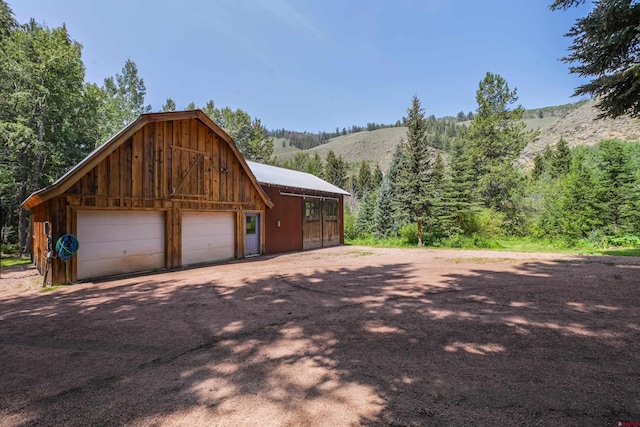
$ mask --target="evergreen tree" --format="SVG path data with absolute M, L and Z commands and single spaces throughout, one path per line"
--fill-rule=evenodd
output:
M 545 163 L 543 155 L 540 151 L 539 153 L 537 153 L 533 160 L 533 168 L 531 172 L 531 178 L 536 181 L 541 177 L 545 170 Z
M 402 209 L 411 215 L 411 219 L 417 221 L 418 231 L 418 246 L 423 246 L 423 233 L 422 226 L 423 218 L 430 217 L 432 208 L 429 191 L 430 157 L 427 142 L 426 126 L 424 116 L 424 111 L 421 107 L 419 98 L 414 94 L 412 101 L 412 106 L 407 110 L 408 114 L 406 122 L 407 126 L 407 140 L 404 146 L 404 168 L 400 171 L 397 183 L 397 190 L 396 197 Z
M 326 162 L 324 179 L 333 184 L 341 188 L 344 188 L 346 184 L 346 179 L 347 173 L 346 166 L 344 162 L 341 157 L 336 157 L 335 153 L 331 149 L 326 158 Z
M 631 172 L 626 148 L 623 142 L 616 140 L 606 140 L 600 142 L 597 147 L 602 175 L 600 186 L 604 214 L 608 224 L 614 233 L 618 233 L 623 221 L 623 213 L 628 202 L 628 197 L 632 189 L 633 177 Z
M 442 197 L 442 210 L 441 219 L 445 233 L 450 236 L 466 232 L 468 220 L 478 208 L 478 203 L 475 191 L 475 187 L 474 170 L 471 157 L 465 148 L 465 140 L 459 139 L 454 142 L 451 148 L 448 171 L 444 181 L 444 186 Z
M 431 217 L 427 219 L 432 237 L 441 237 L 443 234 L 443 220 L 446 215 L 443 197 L 444 197 L 446 183 L 445 166 L 442 156 L 438 153 L 431 167 L 429 183 L 429 191 L 432 196 L 431 200 L 432 208 L 432 213 Z
M 553 177 L 560 177 L 565 175 L 569 172 L 571 164 L 571 152 L 566 141 L 561 137 L 551 157 L 551 169 Z
M 599 201 L 599 194 L 600 190 L 593 172 L 587 165 L 584 153 L 580 151 L 573 156 L 570 171 L 566 178 L 562 180 L 562 197 L 558 213 L 561 217 L 558 222 L 562 235 L 573 237 L 586 237 L 588 233 L 603 225 L 601 209 L 602 207 Z
M 510 110 L 510 105 L 517 101 L 517 91 L 509 89 L 507 82 L 500 76 L 488 72 L 480 84 L 476 96 L 478 110 L 464 138 L 470 142 L 470 151 L 475 165 L 479 192 L 486 207 L 505 213 L 511 226 L 516 226 L 521 220 L 518 215 L 517 203 L 522 194 L 522 180 L 515 166 L 515 161 L 526 144 L 534 138 L 535 132 L 525 131 L 525 125 L 521 120 L 524 109 L 520 106 Z
M 362 160 L 359 169 L 357 178 L 356 191 L 356 197 L 361 200 L 365 194 L 370 193 L 373 189 L 372 173 L 369 164 L 364 160 Z
M 165 104 L 162 107 L 162 111 L 165 112 L 172 111 L 176 111 L 176 104 L 174 100 L 172 98 L 168 97 L 166 100 Z
M 395 230 L 399 230 L 400 226 L 410 222 L 410 216 L 406 209 L 404 209 L 398 198 L 399 188 L 400 172 L 405 168 L 404 145 L 404 141 L 401 140 L 394 151 L 389 169 L 385 178 L 389 181 L 393 219 L 395 224 Z
M 635 0 L 602 0 L 593 2 L 594 8 L 589 15 L 576 21 L 566 36 L 574 38 L 570 48 L 571 54 L 562 60 L 573 64 L 569 72 L 584 76 L 595 77 L 589 83 L 579 86 L 574 95 L 592 94 L 598 101 L 598 107 L 602 111 L 601 116 L 616 117 L 626 114 L 640 116 L 640 47 L 640 4 Z M 556 0 L 551 6 L 551 10 L 566 9 L 585 2 L 583 0 Z
M 394 216 L 394 199 L 392 191 L 392 187 L 389 179 L 385 177 L 382 181 L 378 194 L 375 207 L 373 233 L 376 238 L 384 238 L 392 236 L 396 231 L 396 222 Z
M 261 123 L 260 119 L 254 118 L 251 123 L 250 135 L 246 145 L 243 154 L 247 160 L 265 163 L 271 163 L 273 155 L 273 138 L 267 136 L 267 131 Z
M 358 206 L 354 227 L 358 237 L 366 237 L 371 235 L 373 231 L 377 194 L 377 192 L 373 191 L 364 194 Z
M 318 177 L 322 177 L 324 173 L 324 166 L 321 158 L 317 152 L 315 152 L 312 158 L 311 156 L 305 168 L 305 172 L 310 173 Z
M 383 179 L 383 173 L 379 165 L 379 163 L 376 163 L 376 166 L 372 175 L 372 189 L 376 190 L 379 189 L 382 183 Z

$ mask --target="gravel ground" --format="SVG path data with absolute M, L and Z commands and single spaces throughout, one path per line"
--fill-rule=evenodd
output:
M 188 425 L 335 426 L 512 425 L 614 426 L 617 422 L 640 421 L 640 258 L 593 257 L 495 252 L 386 249 L 345 246 L 300 253 L 273 256 L 189 270 L 74 285 L 44 293 L 38 290 L 39 277 L 31 269 L 3 270 L 0 286 L 0 426 L 31 425 Z

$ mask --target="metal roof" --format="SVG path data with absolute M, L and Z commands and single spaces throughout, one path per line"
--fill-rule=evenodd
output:
M 264 184 L 269 184 L 288 187 L 304 190 L 310 190 L 335 194 L 350 195 L 350 193 L 312 174 L 283 168 L 263 164 L 250 161 L 246 161 L 249 167 L 255 176 L 258 182 Z

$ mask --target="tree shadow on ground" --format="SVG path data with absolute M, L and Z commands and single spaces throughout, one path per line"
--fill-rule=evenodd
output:
M 239 274 L 240 264 L 70 288 L 51 294 L 0 300 L 0 424 L 85 425 L 89 424 L 354 425 L 418 425 L 486 423 L 588 425 L 640 419 L 640 402 L 638 398 L 640 321 L 638 287 L 640 264 L 623 260 L 583 256 L 560 262 L 515 262 L 475 259 L 423 259 L 414 252 L 406 263 L 390 263 L 366 254 L 354 258 L 351 266 L 304 268 L 284 263 L 275 272 L 266 264 L 254 261 L 246 274 Z M 433 262 L 450 265 L 439 273 L 433 270 Z

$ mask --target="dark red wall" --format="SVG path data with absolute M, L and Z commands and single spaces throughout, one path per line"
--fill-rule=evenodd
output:
M 303 250 L 303 197 L 281 195 L 280 192 L 301 193 L 301 191 L 280 187 L 260 184 L 274 205 L 272 209 L 266 208 L 265 217 L 265 254 L 271 254 Z M 341 195 L 313 192 L 305 192 L 306 194 L 314 196 L 338 198 L 338 214 L 340 226 L 340 244 L 344 244 L 343 199 Z M 278 228 L 278 221 L 281 222 Z
M 302 221 L 303 217 L 302 206 L 303 199 L 300 197 L 284 196 L 280 195 L 281 188 L 268 186 L 263 184 L 262 186 L 268 196 L 274 204 L 273 209 L 266 208 L 265 217 L 265 253 L 270 254 L 302 250 Z M 280 227 L 278 227 L 278 221 L 280 221 Z

